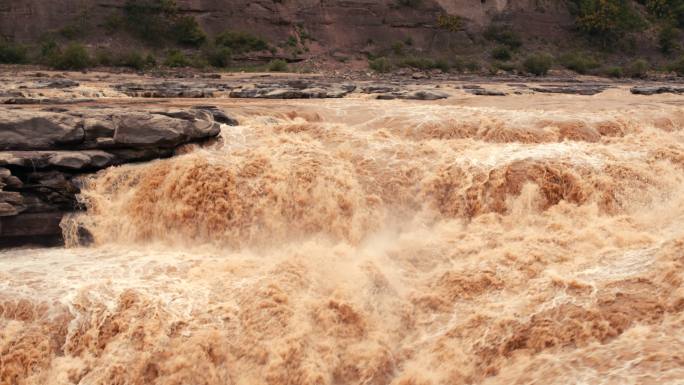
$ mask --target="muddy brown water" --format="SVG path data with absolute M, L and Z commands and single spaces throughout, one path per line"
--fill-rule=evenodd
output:
M 492 99 L 463 96 L 443 102 L 376 101 L 358 98 L 322 101 L 212 101 L 238 117 L 242 125 L 223 128 L 221 140 L 206 146 L 185 146 L 175 158 L 108 169 L 88 179 L 81 197 L 89 212 L 69 217 L 63 224 L 69 245 L 64 248 L 6 250 L 0 253 L 0 384 L 682 384 L 684 372 L 684 114 L 680 96 L 634 97 L 621 90 L 610 90 L 595 97 L 528 95 Z M 76 226 L 87 227 L 96 244 L 82 247 L 72 235 Z M 178 106 L 207 101 L 171 101 Z

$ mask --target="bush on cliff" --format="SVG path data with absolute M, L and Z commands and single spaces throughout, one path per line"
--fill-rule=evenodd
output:
M 231 49 L 235 53 L 243 53 L 267 50 L 270 48 L 267 42 L 262 38 L 243 32 L 225 31 L 217 36 L 215 40 L 215 45 Z
M 125 4 L 123 10 L 125 17 L 125 25 L 127 30 L 137 37 L 143 40 L 154 43 L 160 43 L 169 32 L 169 19 L 173 17 L 177 11 L 175 1 L 171 0 L 128 0 Z
M 668 24 L 661 29 L 658 35 L 658 46 L 660 50 L 663 54 L 669 54 L 679 49 L 680 47 L 679 42 L 681 41 L 680 36 L 680 32 L 672 25 Z
M 180 50 L 170 50 L 167 55 L 167 56 L 163 64 L 169 67 L 189 67 L 192 65 L 192 61 Z
M 108 29 L 116 29 L 118 24 L 123 24 L 128 31 L 140 39 L 156 45 L 171 40 L 178 44 L 195 47 L 201 46 L 208 38 L 195 18 L 191 16 L 181 15 L 174 0 L 128 0 L 123 7 L 123 22 L 108 23 Z M 116 21 L 115 17 L 110 21 Z
M 646 78 L 651 65 L 646 60 L 642 59 L 637 59 L 630 63 L 626 68 L 625 73 L 628 77 L 637 78 Z
M 396 64 L 400 67 L 407 67 L 415 69 L 423 70 L 427 70 L 438 69 L 446 72 L 450 70 L 451 66 L 449 62 L 443 59 L 432 59 L 423 57 L 419 57 L 411 56 L 401 60 Z
M 386 73 L 391 71 L 392 67 L 392 66 L 390 62 L 387 58 L 382 57 L 370 60 L 369 61 L 369 67 L 374 71 L 380 73 Z
M 276 60 L 271 61 L 268 66 L 268 70 L 271 72 L 286 72 L 288 69 L 287 61 L 286 63 L 285 61 L 280 59 L 276 59 Z
M 493 41 L 506 46 L 512 49 L 516 49 L 522 46 L 522 40 L 520 37 L 510 26 L 502 24 L 490 24 L 484 32 L 484 37 L 488 40 Z
M 542 76 L 547 74 L 553 64 L 553 57 L 548 54 L 541 53 L 543 54 L 533 54 L 527 57 L 523 62 L 523 68 L 525 72 L 538 76 Z
M 645 5 L 647 10 L 658 19 L 674 23 L 680 27 L 684 27 L 684 0 L 645 0 Z M 640 3 L 644 3 L 644 1 L 640 1 Z
M 641 17 L 632 7 L 630 2 L 623 0 L 572 0 L 567 3 L 571 11 L 575 18 L 575 25 L 578 30 L 599 43 L 605 48 L 607 48 L 616 41 L 623 37 L 625 33 L 637 30 L 643 27 L 645 23 Z
M 201 28 L 195 18 L 190 16 L 184 16 L 177 18 L 172 28 L 173 33 L 176 41 L 180 44 L 188 46 L 197 47 L 201 46 L 207 39 L 205 32 Z
M 669 67 L 670 70 L 675 72 L 676 74 L 680 76 L 684 76 L 684 56 L 681 56 L 679 59 L 672 63 Z
M 232 62 L 232 50 L 226 47 L 222 47 L 210 46 L 205 49 L 204 52 L 208 62 L 212 66 L 218 68 L 224 68 L 229 67 Z
M 564 54 L 559 57 L 559 63 L 566 68 L 576 72 L 580 74 L 585 74 L 591 71 L 600 67 L 600 63 L 593 57 L 587 54 L 582 53 L 578 52 L 573 52 Z
M 47 61 L 48 65 L 56 69 L 65 70 L 82 70 L 90 67 L 93 63 L 87 50 L 82 44 L 72 43 L 64 49 L 58 47 L 48 54 Z
M 11 64 L 21 64 L 27 62 L 27 49 L 23 46 L 15 43 L 7 42 L 0 40 L 0 63 Z
M 622 78 L 624 75 L 624 71 L 622 67 L 618 66 L 612 66 L 610 67 L 609 67 L 604 70 L 604 74 L 609 77 L 616 78 Z
M 126 67 L 138 70 L 142 70 L 146 68 L 153 67 L 156 63 L 156 59 L 150 54 L 144 56 L 140 53 L 136 51 L 129 51 L 123 53 L 119 55 L 114 64 L 115 65 L 123 67 Z
M 512 54 L 510 48 L 506 46 L 502 45 L 493 49 L 491 53 L 492 58 L 502 61 L 507 61 L 511 59 L 512 58 Z

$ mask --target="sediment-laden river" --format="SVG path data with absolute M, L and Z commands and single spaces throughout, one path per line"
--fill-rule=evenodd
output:
M 625 104 L 607 100 L 605 110 L 592 106 L 601 99 L 584 97 L 584 103 L 540 106 L 463 106 L 417 102 L 354 100 L 252 104 L 234 109 L 242 125 L 224 128 L 220 140 L 203 147 L 187 146 L 174 158 L 107 169 L 86 180 L 81 198 L 88 210 L 62 222 L 69 245 L 65 248 L 17 249 L 0 252 L 0 384 L 368 384 L 682 384 L 684 372 L 684 109 L 675 103 Z M 78 227 L 91 233 L 93 244 L 79 246 Z

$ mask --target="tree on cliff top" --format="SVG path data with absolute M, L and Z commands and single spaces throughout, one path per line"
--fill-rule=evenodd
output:
M 126 24 L 126 28 L 137 37 L 148 42 L 159 44 L 164 40 L 170 39 L 174 40 L 179 44 L 197 47 L 203 44 L 206 40 L 206 35 L 199 25 L 194 17 L 180 14 L 177 6 L 174 0 L 128 0 L 123 8 Z
M 634 31 L 642 27 L 644 23 L 642 19 L 637 12 L 635 12 L 628 0 L 572 0 L 570 10 L 575 16 L 575 22 L 576 26 L 580 31 L 597 40 L 606 48 L 611 41 L 617 40 L 623 33 Z

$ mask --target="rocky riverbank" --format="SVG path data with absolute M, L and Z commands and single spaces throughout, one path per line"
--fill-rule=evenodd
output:
M 215 113 L 225 123 L 225 115 L 210 107 L 187 109 L 76 108 L 59 107 L 43 109 L 20 109 L 0 108 L 0 245 L 13 245 L 27 243 L 51 244 L 61 242 L 61 231 L 59 224 L 63 214 L 80 208 L 76 196 L 79 192 L 78 177 L 111 166 L 171 156 L 176 148 L 183 144 L 205 140 L 219 135 L 220 125 L 214 118 Z

